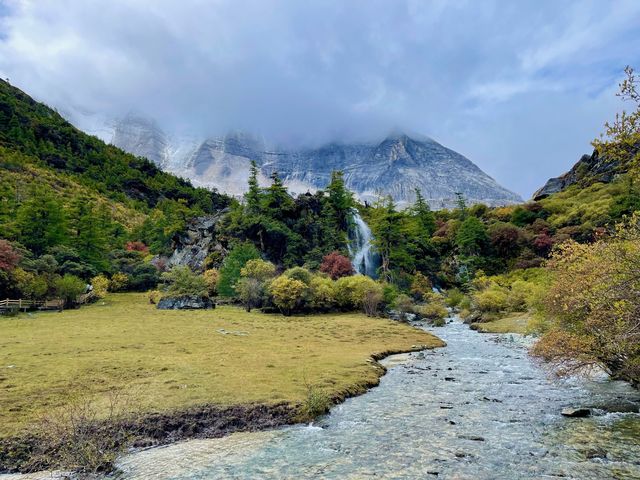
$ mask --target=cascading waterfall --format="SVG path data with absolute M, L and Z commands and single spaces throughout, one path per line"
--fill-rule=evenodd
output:
M 349 247 L 349 252 L 354 269 L 358 273 L 369 276 L 373 278 L 377 278 L 377 269 L 380 264 L 380 256 L 376 253 L 372 243 L 372 233 L 370 228 L 362 218 L 357 210 L 354 210 L 352 218 L 353 224 L 349 232 L 350 240 Z

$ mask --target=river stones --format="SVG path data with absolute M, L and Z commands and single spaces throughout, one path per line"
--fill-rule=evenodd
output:
M 565 408 L 561 411 L 561 415 L 567 417 L 573 417 L 578 418 L 583 417 L 587 417 L 591 415 L 591 410 L 588 408 Z

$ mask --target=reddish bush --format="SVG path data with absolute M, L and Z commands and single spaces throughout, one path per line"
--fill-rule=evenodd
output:
M 545 233 L 536 236 L 533 241 L 533 246 L 537 252 L 543 255 L 547 255 L 550 252 L 554 242 L 552 237 Z
M 13 270 L 17 266 L 21 259 L 21 255 L 14 249 L 10 242 L 0 239 L 0 270 L 9 271 Z
M 501 256 L 506 257 L 517 255 L 519 248 L 518 242 L 520 237 L 520 229 L 517 227 L 509 223 L 496 223 L 490 228 L 489 233 L 490 240 L 492 245 Z
M 334 280 L 335 280 L 341 277 L 352 275 L 354 272 L 351 260 L 338 252 L 332 252 L 324 257 L 320 267 L 320 271 L 329 275 Z
M 143 242 L 139 241 L 130 241 L 126 243 L 125 249 L 128 251 L 135 251 L 140 252 L 146 254 L 149 252 L 149 249 Z

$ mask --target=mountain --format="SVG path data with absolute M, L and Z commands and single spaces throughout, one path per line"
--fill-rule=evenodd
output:
M 220 137 L 203 139 L 175 138 L 168 135 L 154 122 L 135 115 L 129 115 L 114 124 L 110 135 L 105 136 L 105 140 L 133 154 L 146 157 L 165 170 L 190 179 L 196 185 L 215 188 L 231 195 L 238 196 L 245 192 L 251 160 L 260 166 L 262 184 L 267 184 L 270 173 L 277 171 L 291 192 L 300 193 L 320 189 L 327 185 L 332 170 L 343 170 L 348 187 L 363 201 L 374 201 L 379 193 L 391 195 L 401 207 L 414 202 L 416 188 L 420 188 L 433 209 L 454 206 L 457 192 L 461 192 L 470 203 L 484 203 L 492 206 L 518 203 L 523 200 L 516 194 L 501 186 L 463 155 L 445 147 L 430 138 L 420 138 L 401 133 L 391 135 L 379 141 L 352 143 L 331 143 L 313 148 L 290 148 L 269 144 L 266 140 L 244 133 L 233 133 Z

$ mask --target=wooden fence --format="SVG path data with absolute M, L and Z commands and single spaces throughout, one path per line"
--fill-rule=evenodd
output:
M 15 299 L 7 299 L 3 300 L 0 300 L 0 312 L 20 310 L 24 311 L 37 309 L 38 310 L 62 310 L 65 303 L 63 299 L 39 300 Z M 96 299 L 96 294 L 92 291 L 85 294 L 79 295 L 76 299 L 75 304 L 80 305 L 87 304 Z
M 62 309 L 64 305 L 64 301 L 61 299 L 57 299 L 38 301 L 22 299 L 13 300 L 11 299 L 6 299 L 4 300 L 0 300 L 0 311 L 23 310 L 39 309 L 39 310 Z

